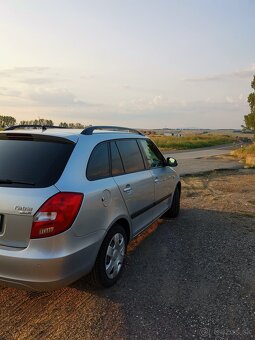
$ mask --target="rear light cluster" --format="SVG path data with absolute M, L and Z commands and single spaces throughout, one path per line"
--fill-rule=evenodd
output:
M 57 194 L 53 196 L 45 202 L 37 212 L 34 217 L 34 221 L 32 227 L 31 234 L 30 238 L 43 238 L 51 236 L 56 235 L 65 231 L 70 228 L 74 221 L 79 211 L 83 198 L 83 194 L 79 193 L 62 192 Z

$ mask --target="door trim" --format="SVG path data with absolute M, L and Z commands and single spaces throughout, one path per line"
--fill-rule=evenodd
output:
M 159 204 L 165 200 L 171 197 L 172 196 L 172 192 L 171 194 L 169 194 L 156 201 L 151 204 L 146 206 L 143 208 L 138 210 L 132 214 L 131 215 L 131 219 L 133 219 L 139 216 L 145 212 Z

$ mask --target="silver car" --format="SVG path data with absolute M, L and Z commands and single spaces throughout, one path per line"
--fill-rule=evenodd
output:
M 94 126 L 81 130 L 28 126 L 14 126 L 0 133 L 0 284 L 33 290 L 52 290 L 69 284 L 88 273 L 94 284 L 105 287 L 113 285 L 121 275 L 128 243 L 164 213 L 169 217 L 175 217 L 179 214 L 181 187 L 180 178 L 172 168 L 178 164 L 174 159 L 165 159 L 154 143 L 150 139 L 139 132 L 128 128 Z

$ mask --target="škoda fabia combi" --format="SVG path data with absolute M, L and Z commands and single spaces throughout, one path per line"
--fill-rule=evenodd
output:
M 172 168 L 178 163 L 173 159 L 165 159 L 154 143 L 150 139 L 139 132 L 128 128 L 93 126 L 83 130 L 65 129 L 42 126 L 13 126 L 0 133 L 0 284 L 36 290 L 52 290 L 69 284 L 89 273 L 95 284 L 108 287 L 114 284 L 121 275 L 128 242 L 145 229 L 155 220 L 165 213 L 171 218 L 179 214 L 181 186 L 179 177 Z

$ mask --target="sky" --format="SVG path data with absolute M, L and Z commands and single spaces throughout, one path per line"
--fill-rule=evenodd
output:
M 239 128 L 243 122 L 243 115 L 249 113 L 247 97 L 251 90 L 250 84 L 255 72 L 255 46 L 254 42 L 255 22 L 254 18 L 255 8 L 255 0 L 86 0 L 6 0 L 0 2 L 0 115 L 13 115 L 18 121 L 41 118 L 52 119 L 56 124 L 60 122 L 79 122 L 84 124 L 119 125 L 140 128 Z

